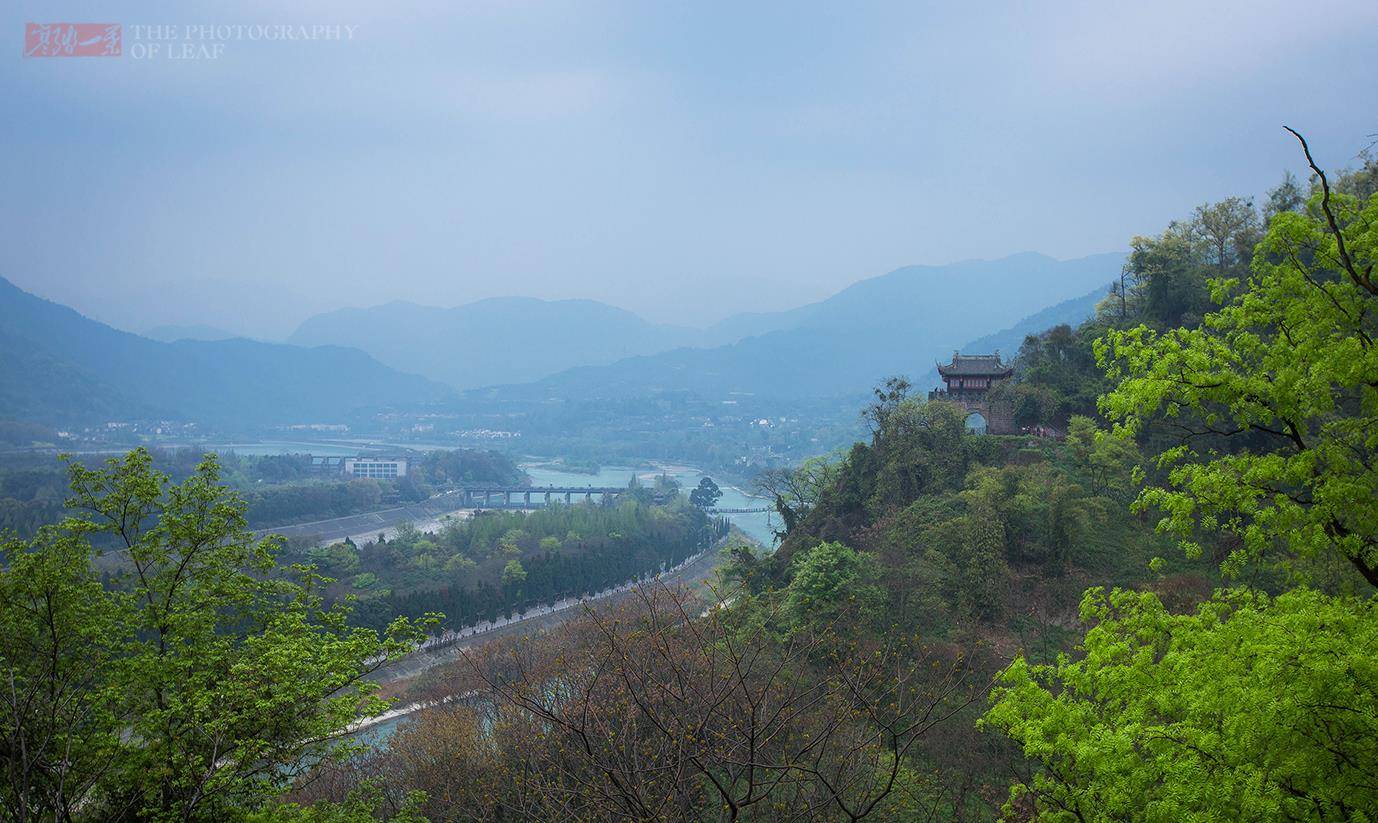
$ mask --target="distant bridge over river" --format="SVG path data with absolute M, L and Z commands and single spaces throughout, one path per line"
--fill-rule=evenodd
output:
M 462 497 L 465 507 L 484 508 L 512 508 L 527 509 L 547 505 L 562 497 L 566 505 L 578 500 L 593 501 L 591 500 L 607 501 L 627 492 L 627 487 L 557 486 L 529 487 L 518 486 L 496 487 L 477 487 L 454 491 L 453 495 Z M 707 510 L 710 514 L 720 515 L 774 512 L 773 506 L 733 508 L 711 508 Z
M 541 487 L 493 485 L 452 490 L 438 494 L 424 501 L 365 513 L 304 523 L 259 528 L 257 534 L 278 534 L 286 537 L 328 542 L 375 535 L 408 522 L 416 524 L 427 523 L 465 509 L 532 509 L 562 498 L 566 502 L 612 499 L 628 490 L 624 487 L 558 486 Z
M 490 486 L 486 487 L 474 487 L 458 490 L 452 494 L 462 498 L 464 507 L 487 508 L 531 508 L 537 502 L 546 505 L 562 497 L 565 504 L 571 504 L 577 499 L 588 501 L 607 501 L 627 491 L 627 487 L 561 486 Z
M 278 534 L 288 537 L 323 542 L 375 536 L 380 532 L 394 529 L 402 523 L 424 524 L 465 509 L 535 509 L 556 502 L 568 504 L 587 501 L 612 501 L 629 490 L 625 487 L 569 486 L 511 486 L 493 485 L 451 490 L 434 496 L 424 501 L 361 514 L 310 522 L 257 529 L 256 534 Z M 724 508 L 709 509 L 708 513 L 714 515 L 729 515 L 772 512 L 770 507 Z

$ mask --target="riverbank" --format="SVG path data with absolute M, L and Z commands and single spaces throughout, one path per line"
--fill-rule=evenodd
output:
M 403 524 L 409 523 L 422 532 L 441 529 L 449 519 L 470 517 L 476 508 L 465 504 L 462 490 L 438 494 L 421 502 L 333 518 L 255 529 L 257 535 L 275 534 L 321 546 L 350 539 L 356 543 L 374 541 L 380 533 L 389 540 Z M 632 466 L 601 466 L 593 474 L 561 467 L 551 461 L 524 461 L 520 465 L 534 486 L 580 486 L 626 487 L 633 478 L 646 485 L 652 484 L 657 476 L 664 474 L 678 481 L 686 494 L 708 474 L 697 468 L 681 464 L 651 463 Z M 729 521 L 765 547 L 774 544 L 774 525 L 770 511 L 728 515 Z M 770 502 L 745 490 L 739 478 L 718 483 L 723 493 L 717 507 L 728 509 L 762 508 Z
M 547 462 L 524 461 L 518 464 L 537 486 L 591 485 L 610 487 L 625 487 L 634 479 L 644 486 L 652 486 L 662 473 L 679 483 L 682 491 L 686 495 L 706 477 L 712 477 L 700 469 L 692 466 L 668 462 L 652 462 L 649 468 L 644 466 L 602 466 L 595 475 L 578 474 L 550 468 Z M 776 516 L 771 512 L 757 512 L 727 515 L 730 523 L 744 532 L 762 546 L 773 547 L 775 543 Z M 771 501 L 755 495 L 736 484 L 729 482 L 718 482 L 722 495 L 717 503 L 718 507 L 728 509 L 758 509 L 769 506 Z
M 655 583 L 670 586 L 685 586 L 704 591 L 723 559 L 723 548 L 744 542 L 760 545 L 748 535 L 737 529 L 733 529 L 711 547 L 677 567 L 660 573 L 650 581 L 636 581 L 625 583 L 586 598 L 564 600 L 554 604 L 534 608 L 516 617 L 464 628 L 427 642 L 424 647 L 393 664 L 374 678 L 379 682 L 394 685 L 415 678 L 428 670 L 458 659 L 462 651 L 501 638 L 537 633 L 582 612 L 583 608 L 613 602 L 642 583 Z
M 322 545 L 350 539 L 357 543 L 374 540 L 380 533 L 389 538 L 405 523 L 410 523 L 425 532 L 440 528 L 446 519 L 452 517 L 468 517 L 473 507 L 465 507 L 463 491 L 455 491 L 435 495 L 422 502 L 364 513 L 295 524 L 257 529 L 254 534 L 261 535 L 274 534 L 293 539 L 305 540 Z

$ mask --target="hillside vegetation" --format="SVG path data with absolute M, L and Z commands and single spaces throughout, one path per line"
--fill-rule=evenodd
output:
M 434 532 L 422 532 L 407 524 L 396 535 L 356 545 L 348 541 L 289 555 L 293 559 L 309 562 L 340 583 L 329 590 L 333 597 L 358 596 L 353 621 L 380 630 L 399 614 L 420 618 L 431 612 L 444 613 L 444 627 L 455 629 L 526 612 L 533 607 L 572 597 L 588 596 L 631 580 L 644 578 L 705 551 L 727 532 L 725 522 L 711 518 L 678 494 L 658 503 L 647 489 L 634 488 L 607 504 L 556 505 L 529 513 L 484 511 L 465 519 L 453 519 Z
M 1276 188 L 1261 211 L 1239 198 L 1204 205 L 1157 236 L 1136 238 L 1122 277 L 1090 322 L 1027 337 L 1004 395 L 1022 420 L 1065 430 L 1065 439 L 973 435 L 957 407 L 916 397 L 902 378 L 882 383 L 865 414 L 870 436 L 846 451 L 761 478 L 785 524 L 778 552 L 732 547 L 709 595 L 651 586 L 534 636 L 509 637 L 465 653 L 408 696 L 431 702 L 373 750 L 339 744 L 350 723 L 384 709 L 367 676 L 408 649 L 439 616 L 352 629 L 348 597 L 328 606 L 313 568 L 275 566 L 275 541 L 253 539 L 213 459 L 175 486 L 138 451 L 101 469 L 72 467 L 78 517 L 4 545 L 0 616 L 6 726 L 0 802 L 14 819 L 471 820 L 1371 820 L 1378 814 L 1378 635 L 1373 625 L 1378 552 L 1378 164 Z M 628 533 L 688 551 L 675 535 L 703 535 L 703 513 L 630 501 L 608 508 L 553 509 L 534 519 L 480 518 L 433 538 L 408 533 L 394 563 L 414 600 L 393 610 L 427 609 L 420 573 L 471 562 L 510 595 L 535 582 L 536 558 L 614 560 L 644 550 Z M 91 569 L 91 538 L 104 534 L 122 541 L 137 572 L 106 588 Z M 579 549 L 597 531 L 607 553 Z M 565 585 L 553 565 L 544 593 Z
M 501 643 L 452 670 L 438 689 L 483 696 L 422 714 L 374 756 L 331 770 L 299 799 L 338 797 L 351 785 L 425 791 L 421 810 L 434 817 L 559 819 L 1040 819 L 1367 819 L 1378 807 L 1372 775 L 1378 768 L 1378 648 L 1371 627 L 1378 540 L 1378 350 L 1374 350 L 1378 208 L 1373 165 L 1304 191 L 1289 181 L 1274 191 L 1261 214 L 1243 199 L 1209 205 L 1155 237 L 1137 238 L 1123 277 L 1092 321 L 1026 339 L 1007 396 L 1024 420 L 1067 428 L 1066 441 L 971 436 L 954 406 L 911 398 L 902 379 L 882 385 L 867 415 L 872 437 L 845 453 L 764 478 L 786 524 L 783 546 L 770 557 L 737 548 L 718 587 L 719 605 L 702 613 L 675 591 L 647 592 L 609 614 L 593 614 L 542 639 Z

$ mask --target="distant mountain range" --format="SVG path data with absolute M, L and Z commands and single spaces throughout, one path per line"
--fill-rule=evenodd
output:
M 590 300 L 489 299 L 448 309 L 398 301 L 370 308 L 343 309 L 308 318 L 288 339 L 291 344 L 357 346 L 385 364 L 463 389 L 501 387 L 499 394 L 526 397 L 559 396 L 634 396 L 662 390 L 688 390 L 708 394 L 741 391 L 782 395 L 843 393 L 897 371 L 927 371 L 935 353 L 963 344 L 976 335 L 1007 327 L 1055 302 L 1080 297 L 1117 276 L 1124 256 L 1115 253 L 1062 262 L 1031 252 L 993 261 L 970 261 L 943 266 L 913 266 L 858 282 L 825 300 L 784 311 L 737 314 L 705 329 L 653 324 L 628 311 Z
M 1124 262 L 1116 253 L 1062 261 L 1033 253 L 996 260 L 907 267 L 857 283 L 822 301 L 781 312 L 737 314 L 705 330 L 654 324 L 624 310 L 588 300 L 491 299 L 449 309 L 397 302 L 368 309 L 345 309 L 309 318 L 284 345 L 254 341 L 205 326 L 162 327 L 149 331 L 167 341 L 125 333 L 26 292 L 0 277 L 0 418 L 56 425 L 129 418 L 164 418 L 247 427 L 297 422 L 334 422 L 362 412 L 457 399 L 456 386 L 499 400 L 626 398 L 683 390 L 711 398 L 743 393 L 787 400 L 857 395 L 894 373 L 932 381 L 931 368 L 954 350 L 1015 352 L 1025 335 L 1087 318 Z
M 786 312 L 736 316 L 708 331 L 742 338 L 731 344 L 705 348 L 686 348 L 629 358 L 607 365 L 575 368 L 526 385 L 505 386 L 489 390 L 489 396 L 522 398 L 625 397 L 664 391 L 688 391 L 708 396 L 748 393 L 774 397 L 825 397 L 860 393 L 892 374 L 923 375 L 957 348 L 1000 348 L 1012 356 L 1025 334 L 1085 317 L 1119 272 L 1125 256 L 1116 252 L 1062 262 L 1040 254 L 1026 253 L 992 261 L 969 261 L 943 266 L 910 266 L 857 283 L 823 301 Z M 1002 328 L 1000 335 L 982 338 Z
M 103 420 L 153 417 L 241 425 L 334 421 L 357 410 L 440 400 L 450 396 L 450 390 L 426 379 L 392 370 L 359 350 L 336 347 L 307 348 L 242 339 L 163 342 L 120 331 L 86 317 L 69 308 L 34 296 L 0 277 L 0 418 L 64 425 Z
M 1038 334 L 1060 325 L 1077 326 L 1094 316 L 1096 307 L 1109 293 L 1110 284 L 1107 283 L 1082 296 L 1069 299 L 1028 316 L 1009 328 L 974 339 L 962 345 L 958 350 L 964 353 L 1000 353 L 1007 362 L 1016 355 L 1026 337 Z M 935 365 L 915 381 L 916 386 L 925 389 L 939 386 L 941 382 Z
M 198 340 L 209 341 L 224 340 L 243 336 L 226 330 L 203 324 L 191 324 L 189 325 L 162 325 L 151 328 L 144 332 L 142 336 L 155 340 L 167 342 L 174 342 L 178 340 Z
M 488 299 L 452 308 L 440 308 L 399 301 L 370 308 L 345 308 L 308 318 L 287 340 L 292 344 L 353 346 L 367 352 L 384 364 L 460 388 L 471 388 L 501 383 L 523 383 L 578 366 L 608 364 L 632 355 L 652 353 L 701 342 L 703 331 L 651 323 L 626 310 L 590 300 L 546 300 L 512 297 Z

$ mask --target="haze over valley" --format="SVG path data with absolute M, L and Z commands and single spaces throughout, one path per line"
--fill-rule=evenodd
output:
M 0 10 L 0 143 L 0 771 L 0 821 L 77 823 L 804 822 L 1378 821 L 1378 120 L 1378 5 L 1369 0 L 1094 3 L 426 3 L 17 1 Z
M 685 392 L 710 402 L 749 393 L 783 402 L 863 394 L 887 375 L 905 373 L 931 381 L 931 365 L 951 350 L 1035 316 L 1027 331 L 1088 318 L 1124 262 L 1121 254 L 1063 262 L 1027 253 L 997 261 L 905 268 L 859 282 L 826 300 L 784 312 L 735 316 L 706 329 L 654 325 L 623 310 L 590 301 L 542 301 L 529 298 L 491 299 L 449 310 L 395 302 L 370 309 L 344 309 L 307 319 L 283 344 L 248 340 L 207 328 L 161 330 L 156 340 L 118 331 L 0 280 L 0 334 L 11 354 L 0 377 L 12 389 L 0 397 L 2 416 L 37 424 L 60 425 L 167 420 L 241 433 L 281 426 L 356 421 L 361 413 L 431 404 L 436 409 L 463 410 L 463 391 L 498 386 L 496 397 L 525 399 L 629 397 Z M 1022 334 L 1005 336 L 1006 353 L 1018 348 Z M 121 387 L 102 377 L 114 372 L 132 382 Z M 68 394 L 74 384 L 84 386 L 78 397 Z

